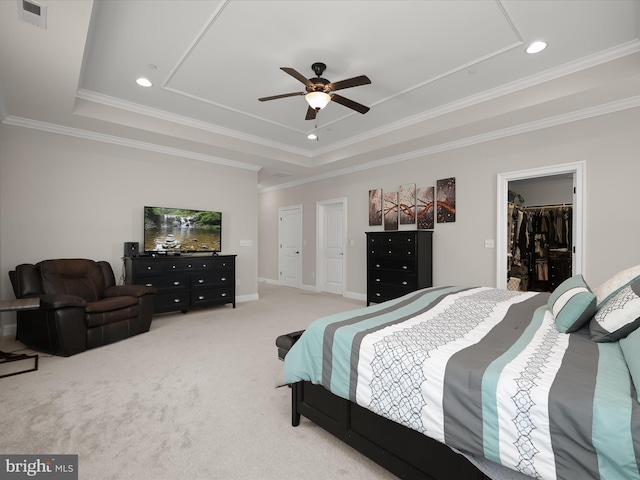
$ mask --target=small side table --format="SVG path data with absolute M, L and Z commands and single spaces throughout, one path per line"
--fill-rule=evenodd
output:
M 33 360 L 33 367 L 17 371 L 4 374 L 0 374 L 0 378 L 11 376 L 38 370 L 38 362 L 39 356 L 36 354 L 19 354 L 0 351 L 0 369 L 6 364 L 14 362 Z M 0 300 L 0 312 L 4 311 L 35 310 L 40 308 L 40 302 L 39 298 L 24 298 L 26 299 L 6 300 Z

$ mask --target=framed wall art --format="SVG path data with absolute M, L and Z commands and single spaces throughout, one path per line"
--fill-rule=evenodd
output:
M 399 223 L 402 225 L 407 224 L 416 224 L 416 218 L 415 214 L 416 210 L 416 184 L 407 184 L 400 186 L 398 194 Z
M 373 189 L 369 191 L 369 226 L 377 226 L 383 224 L 382 207 L 382 189 Z
M 384 192 L 383 196 L 383 200 L 384 222 L 384 230 L 398 230 L 398 192 Z
M 416 206 L 417 228 L 420 229 L 434 229 L 434 187 L 432 187 L 418 188 L 416 198 Z
M 456 188 L 455 177 L 443 179 L 437 181 L 437 222 L 442 223 L 455 222 L 456 216 Z

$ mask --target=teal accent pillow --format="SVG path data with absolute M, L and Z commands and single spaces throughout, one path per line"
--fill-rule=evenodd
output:
M 640 329 L 637 329 L 630 333 L 627 337 L 620 339 L 619 344 L 628 367 L 636 390 L 636 395 L 639 402 L 640 402 Z
M 615 295 L 607 299 L 603 304 L 599 306 L 595 315 L 591 321 L 589 326 L 591 339 L 596 342 L 604 342 L 615 341 L 625 337 L 635 330 L 640 326 L 640 280 L 636 280 L 618 291 Z
M 566 280 L 559 285 L 550 296 L 548 302 L 548 309 L 553 313 L 557 330 L 562 333 L 570 333 L 578 330 L 585 325 L 586 325 L 596 312 L 596 295 L 592 293 L 580 273 Z

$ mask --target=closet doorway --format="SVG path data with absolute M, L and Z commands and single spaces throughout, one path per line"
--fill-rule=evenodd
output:
M 584 162 L 569 164 L 498 175 L 498 204 L 497 287 L 525 291 L 553 291 L 563 280 L 583 271 L 584 247 L 584 203 L 585 167 Z

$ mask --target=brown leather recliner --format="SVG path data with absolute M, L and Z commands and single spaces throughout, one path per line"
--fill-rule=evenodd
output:
M 36 264 L 21 264 L 9 273 L 16 299 L 35 297 L 40 298 L 40 309 L 17 311 L 17 328 L 16 339 L 30 347 L 62 356 L 70 356 L 86 350 L 121 340 L 148 331 L 152 322 L 154 297 L 157 289 L 143 285 L 116 285 L 112 268 L 108 262 L 83 259 L 58 259 L 42 261 Z

